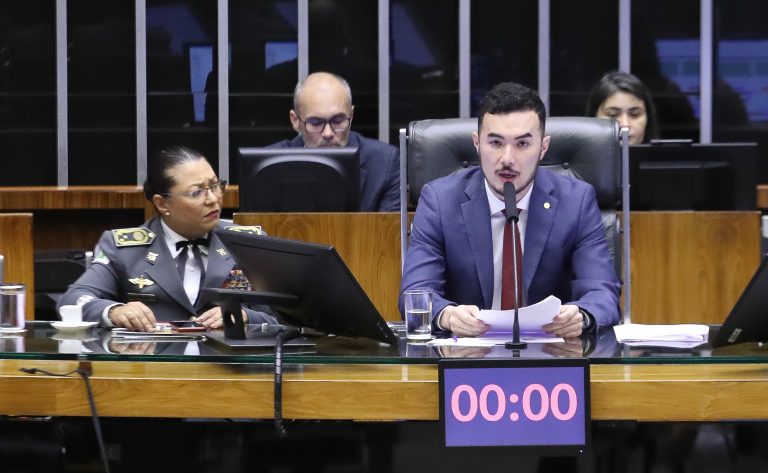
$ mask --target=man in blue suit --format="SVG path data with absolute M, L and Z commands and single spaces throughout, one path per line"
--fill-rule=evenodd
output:
M 502 83 L 490 90 L 481 104 L 478 114 L 478 132 L 473 132 L 473 141 L 480 157 L 481 167 L 469 169 L 431 182 L 423 187 L 415 216 L 401 284 L 400 309 L 403 313 L 402 291 L 415 288 L 430 289 L 433 294 L 433 327 L 463 336 L 473 336 L 483 334 L 489 327 L 478 318 L 480 309 L 500 309 L 501 294 L 504 215 L 504 182 L 511 182 L 515 186 L 523 253 L 522 266 L 523 305 L 534 303 L 552 294 L 564 303 L 544 330 L 558 337 L 577 337 L 584 331 L 615 324 L 618 320 L 619 283 L 609 253 L 594 189 L 583 181 L 558 175 L 538 166 L 549 145 L 550 137 L 545 135 L 545 111 L 543 103 L 533 90 L 515 83 Z
M 269 146 L 278 148 L 321 147 L 357 147 L 359 151 L 360 163 L 361 198 L 360 211 L 399 211 L 400 207 L 398 150 L 394 146 L 368 138 L 350 130 L 354 112 L 350 87 L 343 78 L 326 72 L 317 72 L 309 75 L 297 84 L 294 94 L 294 107 L 288 114 L 294 130 L 299 134 L 295 139 L 282 141 Z

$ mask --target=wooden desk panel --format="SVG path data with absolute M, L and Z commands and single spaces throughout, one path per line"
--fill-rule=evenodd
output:
M 674 421 L 765 420 L 768 416 L 765 394 L 768 390 L 768 371 L 764 364 L 719 364 L 643 365 L 591 365 L 592 418 L 598 420 Z M 92 385 L 100 415 L 110 417 L 152 417 L 273 418 L 273 377 L 270 364 L 252 365 L 205 363 L 121 362 L 93 362 Z M 392 421 L 397 420 L 438 420 L 438 382 L 436 365 L 324 365 L 306 364 L 295 370 L 283 371 L 283 414 L 289 419 Z M 38 367 L 54 372 L 67 372 L 77 367 L 75 361 L 0 360 L 0 415 L 23 415 L 88 416 L 90 410 L 80 377 L 61 378 L 26 374 L 19 371 L 20 367 Z M 178 402 L 182 392 L 185 399 L 206 399 L 199 403 Z
M 22 187 L 0 187 L 0 209 L 31 212 L 35 215 L 34 240 L 34 248 L 40 250 L 73 249 L 91 250 L 103 231 L 114 228 L 137 226 L 155 214 L 154 208 L 144 197 L 142 188 L 137 186 L 71 186 L 62 188 L 50 186 L 24 186 Z M 239 204 L 239 186 L 229 186 L 224 197 L 224 209 L 236 209 Z
M 632 321 L 638 323 L 721 323 L 733 306 L 759 265 L 760 253 L 759 212 L 633 212 L 631 216 L 631 233 Z
M 4 267 L 5 271 L 4 277 L 5 281 L 26 284 L 26 294 L 25 319 L 34 320 L 34 271 L 32 237 L 33 229 L 32 214 L 26 213 L 9 213 L 0 215 L 0 254 L 4 255 L 5 259 Z
M 333 245 L 385 320 L 400 320 L 397 303 L 401 275 L 400 240 L 399 213 L 239 213 L 234 216 L 234 222 L 245 225 L 261 225 L 268 235 L 290 239 Z
M 759 215 L 755 212 L 632 212 L 632 233 L 633 321 L 652 323 L 692 322 L 713 323 L 721 322 L 734 303 L 759 263 Z M 36 249 L 92 249 L 99 235 L 106 229 L 138 224 L 154 212 L 143 197 L 142 188 L 134 186 L 72 186 L 67 188 L 45 187 L 0 187 L 0 210 L 30 210 L 35 213 L 34 244 Z M 379 309 L 387 320 L 399 320 L 395 304 L 400 278 L 399 225 L 393 216 L 384 217 L 380 214 L 358 214 L 358 219 L 385 220 L 379 223 L 359 221 L 352 225 L 340 214 L 330 220 L 317 219 L 311 225 L 284 214 L 270 214 L 272 220 L 259 222 L 273 235 L 334 244 Z M 232 185 L 225 195 L 224 207 L 230 209 L 238 207 L 239 188 Z M 758 187 L 758 207 L 768 209 L 768 184 Z

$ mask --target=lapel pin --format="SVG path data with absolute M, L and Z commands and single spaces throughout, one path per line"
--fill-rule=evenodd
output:
M 545 202 L 543 205 L 543 206 L 545 209 L 549 209 L 551 206 L 549 202 Z
M 147 261 L 154 263 L 159 255 L 156 253 L 149 251 L 146 256 Z
M 227 254 L 226 250 L 224 248 L 220 248 L 215 251 L 222 256 L 226 256 Z

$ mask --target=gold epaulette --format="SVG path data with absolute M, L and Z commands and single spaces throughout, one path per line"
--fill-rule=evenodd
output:
M 260 225 L 252 226 L 231 225 L 225 227 L 226 230 L 231 231 L 250 234 L 255 235 L 263 235 L 264 233 Z
M 145 227 L 137 227 L 135 228 L 130 228 L 116 229 L 112 230 L 114 240 L 116 247 L 138 246 L 142 246 L 151 244 L 157 235 Z

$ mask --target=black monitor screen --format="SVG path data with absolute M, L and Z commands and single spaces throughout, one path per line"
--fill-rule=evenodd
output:
M 630 169 L 630 206 L 632 210 L 754 210 L 756 206 L 757 167 L 758 161 L 757 145 L 753 143 L 731 143 L 701 144 L 661 142 L 657 144 L 631 146 L 629 151 Z
M 710 341 L 713 347 L 719 347 L 734 344 L 756 341 L 768 341 L 768 300 L 765 295 L 768 291 L 768 257 L 765 257 L 736 303 L 720 329 L 714 339 Z
M 357 148 L 240 148 L 240 212 L 329 212 L 358 211 L 360 207 L 360 176 L 359 156 Z
M 367 338 L 392 344 L 398 340 L 333 247 L 324 245 L 282 239 L 260 235 L 253 235 L 230 230 L 216 230 L 217 234 L 230 251 L 256 292 L 274 294 L 284 294 L 298 297 L 298 304 L 275 304 L 271 305 L 283 323 L 299 327 L 307 327 L 338 335 Z

